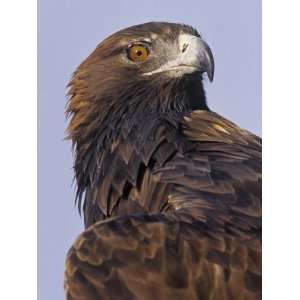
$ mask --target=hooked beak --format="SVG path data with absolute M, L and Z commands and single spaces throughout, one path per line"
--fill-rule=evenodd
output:
M 177 77 L 182 75 L 196 72 L 207 73 L 209 80 L 212 81 L 214 76 L 214 59 L 211 50 L 205 41 L 198 37 L 188 34 L 181 34 L 178 39 L 178 43 L 180 52 L 174 59 L 168 62 L 157 69 L 148 73 L 144 73 L 144 75 L 151 75 L 157 73 L 168 71 L 176 71 L 172 73 Z

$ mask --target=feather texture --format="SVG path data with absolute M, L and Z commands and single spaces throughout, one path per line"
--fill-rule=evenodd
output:
M 179 78 L 169 78 L 162 73 L 146 79 L 140 73 L 162 62 L 181 32 L 201 37 L 194 29 L 185 25 L 165 23 L 147 23 L 120 31 L 102 42 L 88 58 L 79 66 L 70 84 L 70 98 L 67 111 L 71 118 L 68 129 L 75 151 L 75 174 L 77 185 L 77 197 L 79 208 L 83 210 L 86 230 L 79 236 L 69 251 L 66 259 L 65 288 L 67 300 L 127 300 L 169 299 L 212 300 L 261 300 L 261 139 L 208 109 L 202 84 L 202 75 L 198 72 Z M 159 40 L 151 63 L 137 66 L 124 63 L 125 59 L 121 48 L 140 37 Z
M 103 165 L 104 171 L 99 173 L 98 185 L 92 187 L 100 192 L 88 192 L 86 200 L 88 204 L 86 216 L 89 225 L 96 223 L 80 236 L 68 254 L 66 277 L 66 288 L 69 299 L 237 299 L 260 299 L 261 263 L 261 172 L 260 139 L 214 113 L 206 111 L 195 111 L 181 117 L 177 116 L 178 123 L 172 124 L 168 117 L 143 120 L 147 126 L 147 136 L 143 126 L 136 130 L 134 136 L 124 134 L 117 145 L 113 145 L 105 153 L 110 159 L 108 164 Z M 140 129 L 143 133 L 143 142 L 136 138 Z M 86 287 L 76 293 L 79 283 Z M 94 296 L 87 296 L 93 290 Z

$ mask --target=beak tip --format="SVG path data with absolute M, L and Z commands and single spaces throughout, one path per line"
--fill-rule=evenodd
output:
M 210 82 L 213 82 L 214 74 L 214 69 L 212 69 L 208 71 L 207 74 Z
M 213 81 L 214 75 L 214 69 L 215 65 L 214 64 L 214 58 L 212 52 L 210 48 L 206 42 L 202 41 L 202 48 L 201 50 L 203 54 L 202 54 L 203 59 L 202 62 L 204 66 L 206 72 L 211 83 Z

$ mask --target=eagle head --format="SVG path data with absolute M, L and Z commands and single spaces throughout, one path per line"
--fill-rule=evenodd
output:
M 188 25 L 160 22 L 151 22 L 130 27 L 117 32 L 102 41 L 96 48 L 84 61 L 75 72 L 69 86 L 70 99 L 67 111 L 72 116 L 69 128 L 71 134 L 77 132 L 83 124 L 90 121 L 97 115 L 104 118 L 110 108 L 110 112 L 124 110 L 139 106 L 148 111 L 163 112 L 174 111 L 182 111 L 192 109 L 207 109 L 204 90 L 202 84 L 202 74 L 207 72 L 208 78 L 212 81 L 214 73 L 214 60 L 210 48 L 195 29 Z

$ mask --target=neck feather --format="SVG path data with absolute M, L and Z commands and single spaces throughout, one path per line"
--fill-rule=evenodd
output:
M 119 137 L 122 132 L 127 131 L 136 130 L 142 120 L 152 115 L 156 117 L 160 115 L 175 115 L 197 109 L 209 110 L 206 103 L 205 93 L 202 84 L 202 77 L 196 79 L 192 78 L 164 83 L 156 82 L 156 84 L 145 82 L 138 82 L 118 91 L 105 92 L 100 95 L 93 93 L 93 97 L 85 94 L 87 89 L 81 90 L 71 86 L 70 92 L 71 96 L 68 107 L 67 112 L 70 116 L 70 121 L 68 129 L 69 137 L 72 141 L 75 152 L 75 162 L 74 166 L 76 179 L 78 188 L 77 195 L 80 200 L 87 187 L 93 184 L 93 180 L 96 170 L 96 162 L 103 151 L 109 148 Z

